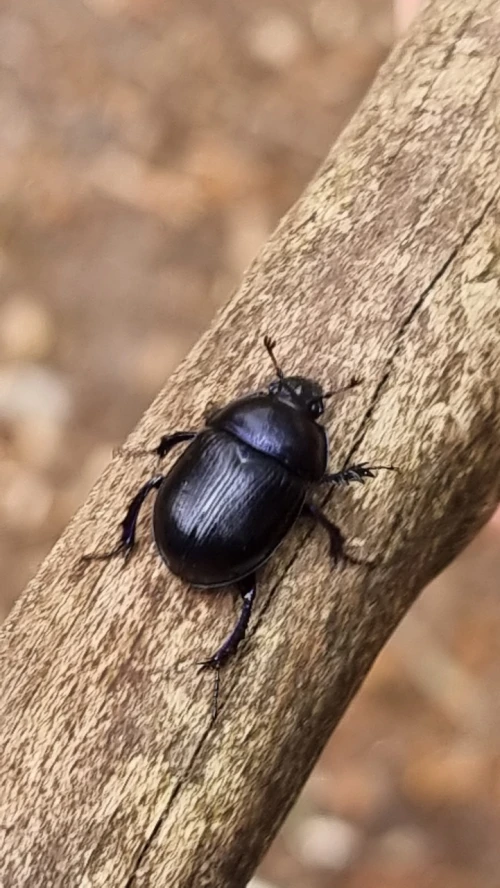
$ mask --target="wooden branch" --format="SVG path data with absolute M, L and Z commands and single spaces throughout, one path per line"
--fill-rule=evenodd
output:
M 500 495 L 500 388 L 499 91 L 500 5 L 492 0 L 435 0 L 389 59 L 367 99 L 304 194 L 255 261 L 239 291 L 161 393 L 130 438 L 127 447 L 153 445 L 164 431 L 199 427 L 204 406 L 261 385 L 272 374 L 260 341 L 265 331 L 276 337 L 283 366 L 340 385 L 356 374 L 365 380 L 359 389 L 333 403 L 328 414 L 332 467 L 351 459 L 394 462 L 402 469 L 399 475 L 382 474 L 363 488 L 336 493 L 327 507 L 353 546 L 381 563 L 374 569 L 332 570 L 322 533 L 297 528 L 264 571 L 247 644 L 222 676 L 220 716 L 214 727 L 210 722 L 211 676 L 197 671 L 194 664 L 214 650 L 234 619 L 230 595 L 194 592 L 170 576 L 157 557 L 143 522 L 139 553 L 124 570 L 119 562 L 81 567 L 78 556 L 114 541 L 126 502 L 153 467 L 149 459 L 116 458 L 39 571 L 4 627 L 1 660 L 0 884 L 5 888 L 147 888 L 234 888 L 245 884 L 302 786 L 314 762 L 378 652 L 424 584 L 449 562 L 485 521 Z

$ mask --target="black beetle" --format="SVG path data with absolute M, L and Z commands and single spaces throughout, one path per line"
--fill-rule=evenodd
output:
M 154 538 L 160 555 L 172 572 L 193 587 L 204 588 L 236 587 L 243 601 L 239 617 L 231 633 L 214 655 L 199 665 L 216 670 L 213 708 L 213 718 L 217 713 L 220 668 L 234 653 L 245 635 L 256 593 L 256 572 L 271 556 L 299 517 L 310 517 L 322 525 L 329 534 L 331 556 L 336 564 L 341 558 L 354 563 L 360 563 L 344 553 L 342 533 L 307 496 L 316 484 L 338 485 L 373 477 L 373 471 L 387 466 L 353 465 L 333 474 L 327 472 L 328 440 L 325 428 L 317 422 L 324 411 L 324 399 L 356 385 L 356 380 L 335 392 L 324 392 L 319 382 L 300 376 L 285 376 L 274 356 L 274 344 L 266 335 L 264 343 L 277 373 L 267 390 L 247 395 L 209 413 L 206 418 L 206 428 L 199 432 L 178 432 L 162 437 L 159 445 L 152 452 L 162 459 L 177 444 L 192 441 L 166 475 L 157 474 L 142 486 L 130 504 L 123 522 L 120 543 L 109 553 L 83 556 L 86 560 L 106 559 L 122 552 L 127 560 L 135 544 L 136 525 L 141 507 L 150 491 L 158 489 L 153 515 Z

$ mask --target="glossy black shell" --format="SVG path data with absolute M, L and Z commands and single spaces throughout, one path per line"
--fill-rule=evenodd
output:
M 160 487 L 155 501 L 153 519 L 154 537 L 160 553 L 170 570 L 192 586 L 213 587 L 228 585 L 253 572 L 265 562 L 285 537 L 300 513 L 309 485 L 324 474 L 327 461 L 327 440 L 325 430 L 302 412 L 268 394 L 257 394 L 240 399 L 213 413 L 207 420 L 208 428 L 200 432 L 170 469 Z
M 209 425 L 216 429 L 222 429 L 234 435 L 258 451 L 272 457 L 285 466 L 294 474 L 309 482 L 319 481 L 326 469 L 328 457 L 328 446 L 325 428 L 312 420 L 302 411 L 268 393 L 257 393 L 234 401 L 225 407 L 213 413 L 208 420 Z

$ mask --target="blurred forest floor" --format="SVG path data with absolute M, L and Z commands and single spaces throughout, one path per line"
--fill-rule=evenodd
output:
M 0 614 L 4 616 L 109 459 L 167 377 L 231 293 L 257 249 L 299 193 L 363 95 L 392 44 L 392 12 L 389 0 L 188 0 L 67 0 L 63 5 L 31 0 L 3 0 L 0 7 L 0 552 L 2 571 Z M 493 888 L 500 886 L 500 671 L 499 538 L 491 524 L 451 569 L 429 587 L 387 647 L 327 749 L 260 871 L 261 883 L 286 888 Z

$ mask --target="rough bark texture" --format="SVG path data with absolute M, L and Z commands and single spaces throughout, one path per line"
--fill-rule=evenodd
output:
M 500 384 L 499 85 L 500 5 L 494 0 L 438 0 L 428 7 L 405 42 L 396 49 L 360 110 L 313 181 L 252 266 L 240 290 L 162 392 L 130 438 L 127 447 L 153 445 L 163 432 L 199 426 L 206 402 L 224 400 L 262 384 L 271 372 L 260 342 L 265 331 L 276 337 L 283 366 L 336 384 L 361 375 L 364 385 L 330 406 L 331 466 L 350 460 L 392 461 L 403 471 L 333 495 L 326 506 L 353 545 L 382 562 L 376 569 L 331 570 L 322 533 L 298 527 L 262 574 L 258 603 L 246 645 L 222 677 L 222 710 L 215 726 L 210 725 L 211 676 L 197 673 L 194 663 L 212 652 L 233 621 L 231 595 L 195 593 L 171 577 L 156 556 L 144 520 L 139 551 L 124 571 L 118 562 L 80 567 L 80 553 L 105 547 L 115 538 L 125 503 L 153 467 L 151 460 L 117 456 L 40 570 L 4 627 L 1 660 L 0 884 L 4 887 L 131 888 L 243 886 L 280 824 L 332 730 L 385 641 L 425 583 L 449 561 L 486 520 L 498 498 L 500 481 Z

